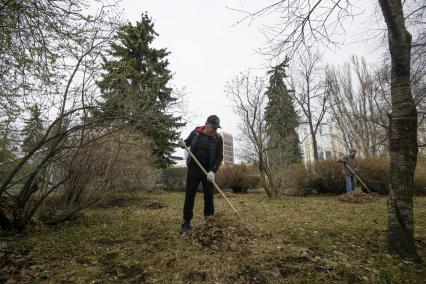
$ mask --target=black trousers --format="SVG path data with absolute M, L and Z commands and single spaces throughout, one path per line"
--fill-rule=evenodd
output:
M 214 204 L 213 200 L 214 188 L 214 184 L 208 181 L 205 174 L 196 166 L 189 166 L 187 173 L 187 179 L 185 199 L 183 211 L 183 216 L 185 221 L 190 221 L 193 217 L 193 210 L 197 189 L 200 182 L 202 183 L 203 190 L 204 194 L 204 216 L 210 216 L 214 214 Z

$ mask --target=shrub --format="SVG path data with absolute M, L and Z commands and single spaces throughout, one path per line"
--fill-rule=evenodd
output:
M 235 193 L 247 193 L 248 189 L 253 189 L 258 187 L 260 182 L 260 178 L 258 175 L 257 169 L 254 166 L 242 164 L 240 165 L 235 165 L 225 166 L 221 167 L 216 177 L 216 182 L 218 186 L 224 189 L 231 189 Z
M 146 139 L 139 135 L 130 134 L 122 131 L 115 137 L 108 137 L 100 139 L 86 147 L 80 148 L 70 155 L 63 157 L 56 175 L 62 178 L 67 177 L 61 190 L 55 194 L 48 196 L 39 210 L 38 218 L 46 224 L 56 224 L 79 216 L 81 211 L 95 204 L 113 192 L 131 191 L 149 189 L 153 186 L 153 160 Z
M 159 178 L 158 176 L 157 183 L 159 184 L 167 190 L 180 191 L 185 191 L 186 182 L 186 178 L 187 168 L 185 167 L 181 167 L 179 168 L 169 168 L 163 169 L 159 174 Z
M 311 194 L 324 193 L 340 193 L 344 191 L 344 182 L 342 177 L 340 164 L 335 161 L 325 160 L 327 161 L 318 161 L 313 165 L 307 168 L 301 163 L 297 163 L 289 166 L 281 170 L 282 182 L 280 185 L 280 192 L 290 195 L 299 195 L 299 196 Z
M 295 195 L 302 195 L 318 193 L 330 193 L 339 194 L 345 192 L 345 186 L 343 177 L 341 171 L 341 165 L 334 160 L 322 160 L 307 168 L 302 164 L 295 164 L 285 169 L 280 170 L 278 174 L 281 175 L 282 182 L 280 191 L 286 194 Z M 371 191 L 383 194 L 388 194 L 389 159 L 386 157 L 373 157 L 359 160 L 360 164 L 358 175 L 364 181 Z M 415 194 L 426 194 L 426 158 L 419 158 L 415 173 L 414 184 L 414 188 Z
M 360 159 L 360 166 L 358 174 L 362 180 L 366 183 L 370 190 L 382 194 L 388 194 L 388 182 L 389 160 L 387 157 L 374 157 L 370 158 Z
M 360 160 L 360 168 L 359 175 L 367 185 L 371 191 L 377 192 L 381 194 L 388 194 L 389 170 L 389 159 L 386 157 L 374 157 Z M 426 194 L 426 159 L 419 157 L 414 178 L 414 194 Z
M 316 185 L 319 193 L 343 193 L 345 185 L 341 170 L 341 165 L 334 160 L 322 160 L 314 163 L 314 165 L 311 171 L 314 178 L 314 182 Z
M 107 154 L 117 148 L 117 154 L 114 158 L 108 177 L 109 178 L 108 185 L 109 187 L 113 187 L 116 191 L 133 191 L 150 190 L 154 187 L 155 167 L 155 159 L 152 155 L 150 143 L 146 138 L 140 136 L 128 134 L 122 138 L 121 145 L 117 143 L 105 149 Z
M 308 194 L 317 193 L 317 190 L 315 186 L 313 186 L 313 179 L 306 168 L 302 163 L 296 163 L 284 168 L 283 168 L 275 174 L 278 175 L 282 178 L 277 179 L 277 185 L 280 192 L 289 195 L 299 195 L 299 196 Z
M 232 189 L 236 193 L 246 193 L 248 189 L 257 188 L 260 182 L 257 171 L 254 167 L 246 165 L 234 165 L 230 166 L 222 166 L 216 175 L 215 181 L 221 189 Z M 160 172 L 157 178 L 157 183 L 166 190 L 181 191 L 185 191 L 186 181 L 186 177 L 187 167 L 182 168 L 166 168 Z

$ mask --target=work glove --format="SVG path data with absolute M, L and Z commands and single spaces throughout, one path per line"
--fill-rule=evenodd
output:
M 214 182 L 215 174 L 214 172 L 210 171 L 207 175 L 207 180 L 211 182 L 212 183 Z
M 186 145 L 184 140 L 182 139 L 181 138 L 178 142 L 178 144 L 181 148 L 185 148 Z

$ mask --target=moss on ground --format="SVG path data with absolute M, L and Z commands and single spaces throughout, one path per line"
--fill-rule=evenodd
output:
M 21 269 L 21 282 L 64 283 L 228 283 L 358 283 L 362 282 L 395 283 L 422 283 L 426 277 L 426 265 L 404 261 L 386 252 L 386 198 L 379 198 L 368 204 L 345 204 L 338 201 L 336 196 L 284 197 L 272 200 L 267 198 L 261 191 L 242 195 L 229 194 L 231 200 L 254 230 L 254 236 L 240 236 L 236 218 L 223 199 L 217 197 L 215 203 L 218 217 L 211 222 L 217 222 L 218 232 L 205 233 L 201 229 L 211 230 L 215 228 L 214 223 L 206 226 L 202 217 L 202 193 L 197 196 L 194 224 L 198 229 L 189 237 L 183 237 L 178 234 L 180 224 L 183 193 L 158 192 L 141 194 L 130 200 L 122 200 L 114 207 L 114 202 L 86 212 L 82 218 L 51 228 L 42 227 L 32 228 L 28 234 L 17 237 L 3 236 L 1 240 L 8 254 L 15 253 L 14 258 L 19 258 L 19 252 L 26 252 L 23 258 L 26 263 Z M 426 263 L 426 197 L 417 197 L 415 201 L 416 239 L 419 250 Z M 215 239 L 205 241 L 199 237 Z M 220 246 L 218 242 L 227 242 Z

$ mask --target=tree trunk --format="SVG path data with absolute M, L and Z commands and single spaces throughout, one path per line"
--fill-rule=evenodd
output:
M 273 197 L 273 193 L 268 183 L 267 178 L 265 178 L 265 174 L 266 175 L 263 169 L 261 171 L 260 169 L 261 182 L 263 186 L 268 197 L 271 198 Z
M 388 208 L 388 245 L 391 252 L 398 253 L 401 257 L 416 260 L 420 260 L 414 241 L 413 214 L 413 183 L 418 151 L 417 142 L 417 113 L 414 101 L 411 94 L 410 77 L 411 37 L 405 26 L 405 22 L 402 7 L 401 0 L 379 0 L 382 12 L 384 16 L 388 31 L 389 47 L 392 62 L 391 75 L 391 88 L 392 118 L 389 129 L 390 171 L 389 197 Z
M 0 207 L 0 227 L 4 230 L 9 230 L 11 227 L 11 222 L 7 215 L 4 212 Z
M 317 161 L 319 160 L 318 150 L 317 143 L 316 134 L 313 126 L 312 123 L 311 119 L 309 120 L 310 128 L 311 137 L 312 141 L 313 149 L 314 160 Z
M 261 183 L 263 186 L 268 197 L 271 198 L 273 197 L 273 193 L 269 184 L 268 183 L 269 179 L 265 178 L 266 174 L 263 163 L 264 163 L 262 158 L 260 156 L 259 158 L 259 162 L 258 166 L 260 174 Z

